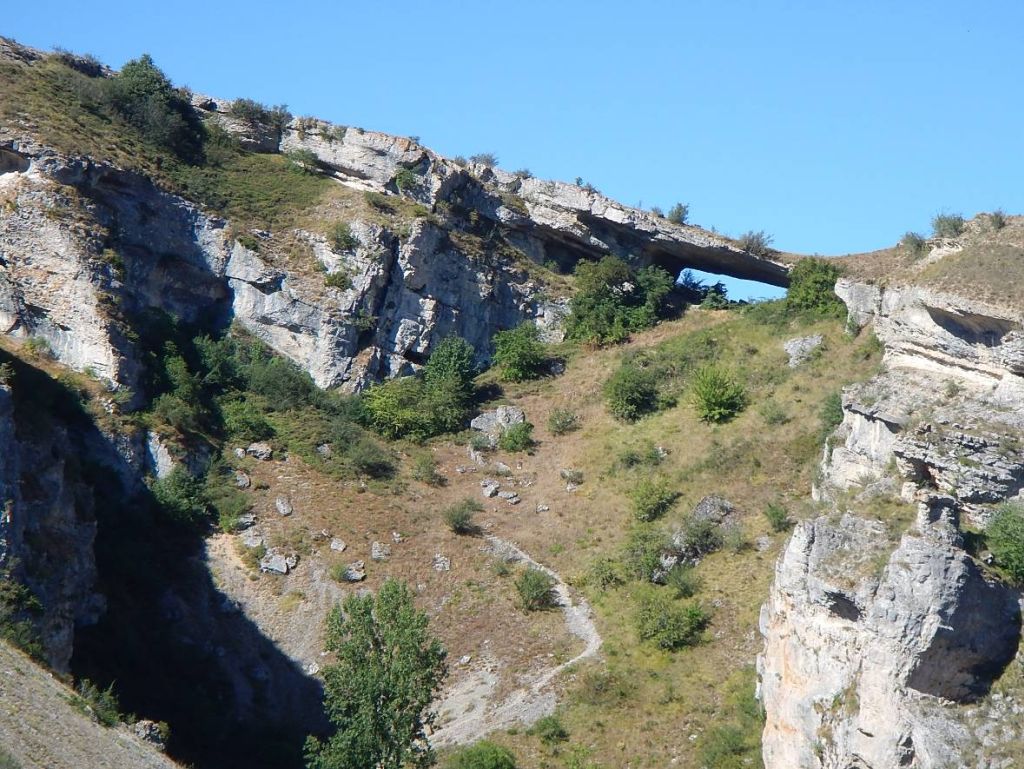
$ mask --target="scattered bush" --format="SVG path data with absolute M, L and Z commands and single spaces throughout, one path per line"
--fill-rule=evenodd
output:
M 324 286 L 334 288 L 341 290 L 347 290 L 352 288 L 352 278 L 345 269 L 341 269 L 328 274 L 324 278 Z
M 999 507 L 994 517 L 986 529 L 987 543 L 993 554 L 997 565 L 1006 572 L 1012 582 L 1018 585 L 1024 584 L 1024 505 L 1008 503 Z
M 786 423 L 790 421 L 790 417 L 783 407 L 778 402 L 773 399 L 767 399 L 759 406 L 758 411 L 767 426 L 778 426 Z
M 747 401 L 745 388 L 729 374 L 714 366 L 705 366 L 695 372 L 691 381 L 691 399 L 701 420 L 710 423 L 718 423 L 729 421 L 743 410 Z
M 679 495 L 676 491 L 669 489 L 664 482 L 645 478 L 640 481 L 629 494 L 634 506 L 634 515 L 638 521 L 649 522 L 661 517 L 672 507 Z
M 743 250 L 754 255 L 765 257 L 773 253 L 771 246 L 773 240 L 772 236 L 763 231 L 749 231 L 741 235 L 737 242 L 738 247 Z
M 427 485 L 436 487 L 445 485 L 446 479 L 438 470 L 437 462 L 433 456 L 429 454 L 423 454 L 416 458 L 413 465 L 412 474 L 413 479 Z
M 782 505 L 772 502 L 767 505 L 764 514 L 769 523 L 771 530 L 776 533 L 780 533 L 786 531 L 791 527 L 793 523 L 789 517 L 787 511 Z
M 673 599 L 661 592 L 653 591 L 644 594 L 639 601 L 635 620 L 640 640 L 653 641 L 660 649 L 673 650 L 700 643 L 703 632 L 710 623 L 710 616 L 697 604 L 677 604 Z
M 468 160 L 472 163 L 482 165 L 488 168 L 492 168 L 498 165 L 498 158 L 494 153 L 487 152 L 472 155 Z
M 567 408 L 557 407 L 549 414 L 548 421 L 548 428 L 552 434 L 560 436 L 578 429 L 580 425 L 580 419 L 577 413 Z
M 243 121 L 254 127 L 270 127 L 280 134 L 293 117 L 284 104 L 270 107 L 248 98 L 240 98 L 233 101 L 229 107 L 228 112 L 231 116 Z
M 786 300 L 787 309 L 799 312 L 810 312 L 834 317 L 843 315 L 845 307 L 834 291 L 835 284 L 841 274 L 840 269 L 835 264 L 823 259 L 804 258 L 800 260 L 790 271 L 790 285 L 787 291 Z
M 900 240 L 900 245 L 912 255 L 915 259 L 923 256 L 927 249 L 928 243 L 926 238 L 917 232 L 907 231 Z
M 603 388 L 607 408 L 613 416 L 624 421 L 633 422 L 645 415 L 656 411 L 658 407 L 658 390 L 655 377 L 652 372 L 629 365 L 623 365 L 608 379 Z
M 962 234 L 965 228 L 965 221 L 962 215 L 956 214 L 936 214 L 932 220 L 932 226 L 934 237 L 951 238 L 955 238 Z
M 558 717 L 554 715 L 542 717 L 526 732 L 532 736 L 536 736 L 546 745 L 551 746 L 568 740 L 569 736 L 568 732 Z
M 663 449 L 658 448 L 652 443 L 648 441 L 638 448 L 628 448 L 619 453 L 618 461 L 624 468 L 629 469 L 637 467 L 651 467 L 660 465 L 666 455 Z
M 725 543 L 725 541 L 721 527 L 709 519 L 703 518 L 697 518 L 691 515 L 685 519 L 675 539 L 678 547 L 688 558 L 699 558 L 721 549 Z
M 482 740 L 469 746 L 460 748 L 452 754 L 445 764 L 446 769 L 516 769 L 516 761 L 514 755 L 507 749 L 488 740 Z
M 466 497 L 463 501 L 447 509 L 444 514 L 445 522 L 453 533 L 464 535 L 476 534 L 479 530 L 473 520 L 474 514 L 483 511 L 483 507 L 477 500 Z
M 0 638 L 12 644 L 33 658 L 41 660 L 43 655 L 41 636 L 34 622 L 42 613 L 42 606 L 38 599 L 30 589 L 12 577 L 11 572 L 13 568 L 9 566 L 0 575 Z
M 1008 222 L 1005 212 L 1001 209 L 997 209 L 989 214 L 989 222 L 992 228 L 997 231 L 1003 229 Z
M 664 584 L 674 592 L 676 598 L 691 598 L 699 591 L 702 585 L 702 581 L 690 564 L 679 563 L 667 572 Z
M 820 426 L 819 431 L 820 441 L 823 442 L 842 422 L 844 417 L 841 394 L 837 392 L 833 392 L 828 395 L 822 405 L 819 414 Z
M 399 207 L 395 200 L 385 194 L 373 191 L 365 191 L 364 198 L 370 206 L 381 213 L 388 215 L 393 215 L 398 213 Z
M 624 583 L 621 564 L 616 559 L 608 557 L 601 557 L 594 561 L 589 568 L 585 577 L 585 583 L 601 591 Z
M 657 572 L 661 570 L 661 561 L 662 555 L 669 547 L 668 539 L 664 533 L 649 524 L 639 524 L 633 526 L 630 530 L 622 550 L 622 565 L 626 575 L 631 579 L 644 582 L 651 581 Z
M 468 400 L 473 395 L 473 381 L 477 373 L 474 348 L 462 338 L 452 335 L 441 340 L 431 354 L 424 368 L 424 380 L 429 389 L 436 390 L 449 390 L 455 393 L 460 400 Z
M 23 344 L 23 348 L 26 354 L 32 357 L 41 358 L 49 358 L 53 356 L 52 349 L 48 340 L 43 337 L 37 336 L 30 336 Z
M 225 429 L 229 436 L 239 442 L 244 443 L 269 440 L 274 436 L 275 432 L 273 427 L 266 418 L 261 407 L 248 398 L 227 401 L 222 404 L 221 408 Z
M 285 153 L 293 168 L 308 174 L 317 174 L 320 170 L 320 161 L 316 153 L 310 150 L 302 148 L 290 151 Z
M 540 339 L 540 331 L 534 323 L 527 321 L 512 329 L 498 332 L 492 337 L 495 350 L 493 359 L 500 372 L 500 377 L 503 381 L 518 382 L 538 378 L 542 373 L 544 362 L 544 346 Z
M 544 610 L 555 606 L 554 580 L 548 573 L 536 568 L 531 567 L 524 570 L 516 580 L 515 585 L 520 598 L 522 608 L 526 611 L 533 611 Z
M 394 182 L 397 188 L 401 193 L 405 194 L 418 188 L 422 181 L 421 177 L 411 169 L 404 167 L 398 169 L 394 178 Z
M 97 722 L 106 727 L 113 727 L 119 724 L 121 720 L 121 715 L 119 711 L 119 703 L 112 684 L 105 689 L 101 689 L 88 679 L 82 679 L 76 687 L 76 695 L 71 699 L 71 704 L 80 710 L 94 717 Z
M 532 437 L 534 426 L 529 422 L 524 421 L 510 426 L 503 431 L 498 438 L 498 448 L 504 451 L 511 452 L 527 451 L 536 444 Z
M 0 746 L 0 769 L 22 769 L 21 763 L 10 753 L 2 746 Z
M 354 251 L 360 244 L 359 239 L 353 234 L 349 222 L 339 221 L 334 224 L 329 231 L 328 236 L 332 246 L 335 251 Z
M 687 223 L 689 212 L 689 207 L 687 204 L 675 203 L 669 210 L 666 216 L 667 220 L 676 224 L 682 225 Z
M 634 272 L 626 263 L 616 257 L 606 256 L 598 262 L 581 261 L 576 267 L 576 293 L 570 304 L 571 311 L 566 321 L 567 338 L 586 343 L 599 345 L 624 341 L 632 332 L 653 326 L 663 314 L 666 298 L 673 287 L 673 278 L 659 267 L 646 267 Z

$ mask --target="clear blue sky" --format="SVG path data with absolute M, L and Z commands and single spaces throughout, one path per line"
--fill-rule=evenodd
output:
M 986 2 L 805 0 L 801 2 L 621 1 L 422 2 L 373 0 L 302 3 L 214 1 L 130 2 L 36 0 L 10 4 L 0 22 L 0 34 L 40 47 L 58 46 L 93 54 L 114 66 L 147 51 L 175 82 L 222 97 L 247 96 L 350 125 L 419 137 L 427 145 L 447 155 L 494 151 L 505 169 L 530 168 L 536 176 L 569 180 L 580 176 L 614 198 L 645 206 L 689 202 L 692 222 L 733 235 L 752 229 L 773 233 L 776 248 L 807 253 L 840 254 L 890 246 L 908 229 L 925 231 L 936 211 L 975 213 L 1000 207 L 1011 213 L 1024 212 L 1024 118 L 1023 2 L 1008 0 Z

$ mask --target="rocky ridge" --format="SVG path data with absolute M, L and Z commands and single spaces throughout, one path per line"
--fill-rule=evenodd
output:
M 537 265 L 549 264 L 568 272 L 577 261 L 612 254 L 678 271 L 688 266 L 786 285 L 786 266 L 742 251 L 719 236 L 616 203 L 587 188 L 503 172 L 477 163 L 465 167 L 405 138 L 298 117 L 280 129 L 236 118 L 225 101 L 195 94 L 192 102 L 204 119 L 237 137 L 245 148 L 258 153 L 304 152 L 315 159 L 315 170 L 347 188 L 421 206 L 420 215 L 398 222 L 356 217 L 348 222 L 356 246 L 341 248 L 302 225 L 283 233 L 235 231 L 231 224 L 140 174 L 100 160 L 64 155 L 36 136 L 30 123 L 0 126 L 0 261 L 0 326 L 6 334 L 44 339 L 60 362 L 125 387 L 136 386 L 139 363 L 130 328 L 141 312 L 156 308 L 189 322 L 237 323 L 309 372 L 319 386 L 355 388 L 416 369 L 442 337 L 455 333 L 470 341 L 485 360 L 493 333 L 530 319 L 556 337 L 567 299 L 535 276 Z M 273 238 L 283 235 L 312 252 L 315 263 L 300 271 L 281 254 Z M 0 59 L 25 67 L 36 66 L 44 54 L 3 40 Z M 322 271 L 347 275 L 346 288 L 324 288 Z

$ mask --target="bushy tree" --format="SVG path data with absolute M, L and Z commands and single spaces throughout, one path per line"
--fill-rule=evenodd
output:
M 675 203 L 669 210 L 666 217 L 669 221 L 681 225 L 687 222 L 689 214 L 689 204 Z
M 325 742 L 311 736 L 305 745 L 308 769 L 397 769 L 432 766 L 435 758 L 425 735 L 437 717 L 430 707 L 446 674 L 446 653 L 440 642 L 429 633 L 427 615 L 415 608 L 410 590 L 404 583 L 388 578 L 375 596 L 351 595 L 327 617 L 327 649 L 335 653 L 337 662 L 324 668 L 324 704 L 335 731 Z
M 424 368 L 424 380 L 427 386 L 432 389 L 451 388 L 458 392 L 461 398 L 468 400 L 473 394 L 473 381 L 477 372 L 474 356 L 474 348 L 465 340 L 457 336 L 448 336 L 443 339 L 432 353 Z
M 953 238 L 962 234 L 965 228 L 965 221 L 962 215 L 958 214 L 938 214 L 933 217 L 932 222 L 933 232 L 936 237 Z
M 580 262 L 576 268 L 576 293 L 571 302 L 571 311 L 566 323 L 567 336 L 571 339 L 592 344 L 604 344 L 624 341 L 630 333 L 652 326 L 662 314 L 666 298 L 673 286 L 673 278 L 659 267 L 647 267 L 634 272 L 622 259 L 607 255 L 598 262 Z
M 812 312 L 835 316 L 844 313 L 845 307 L 834 291 L 835 284 L 841 274 L 838 266 L 824 259 L 805 258 L 800 260 L 790 271 L 790 285 L 787 291 L 786 301 L 788 309 L 800 312 Z
M 187 161 L 200 161 L 202 156 L 204 133 L 202 124 L 189 103 L 155 64 L 151 56 L 145 54 L 139 58 L 128 62 L 118 74 L 105 82 L 105 99 L 110 109 L 135 128 L 148 141 L 166 148 Z
M 544 361 L 544 347 L 540 339 L 540 331 L 534 323 L 527 321 L 512 329 L 496 333 L 493 338 L 494 349 L 494 363 L 498 366 L 502 381 L 517 382 L 538 378 L 542 373 Z

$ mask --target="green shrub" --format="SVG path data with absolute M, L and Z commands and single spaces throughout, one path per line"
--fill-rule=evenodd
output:
M 354 235 L 348 222 L 340 221 L 334 224 L 330 229 L 328 236 L 332 246 L 335 251 L 354 251 L 360 244 L 359 239 Z
M 509 426 L 503 431 L 498 438 L 498 448 L 504 451 L 511 452 L 527 451 L 535 445 L 532 435 L 534 427 L 530 422 L 525 421 Z
M 579 684 L 574 696 L 575 700 L 583 704 L 594 706 L 614 706 L 620 704 L 631 696 L 635 689 L 634 677 L 612 670 L 604 670 L 589 668 L 579 676 Z
M 680 563 L 675 566 L 666 574 L 665 581 L 666 586 L 674 592 L 676 598 L 690 598 L 698 592 L 702 585 L 702 581 L 691 565 Z
M 721 549 L 725 543 L 725 539 L 721 527 L 711 520 L 704 518 L 697 518 L 691 515 L 687 517 L 684 521 L 677 538 L 679 548 L 689 557 L 698 558 Z
M 678 604 L 670 597 L 659 591 L 650 591 L 641 596 L 636 613 L 635 622 L 640 640 L 652 641 L 659 647 L 666 650 L 674 650 L 700 643 L 704 631 L 710 623 L 710 617 L 706 611 L 697 604 Z
M 771 530 L 776 533 L 780 533 L 788 530 L 793 524 L 786 509 L 782 505 L 773 502 L 768 504 L 764 511 L 764 514 L 769 523 Z
M 352 278 L 346 270 L 342 269 L 328 274 L 324 277 L 324 286 L 334 288 L 341 290 L 347 290 L 352 288 Z
M 666 216 L 667 220 L 676 224 L 682 225 L 687 223 L 689 212 L 689 207 L 687 204 L 675 203 L 669 210 Z
M 469 746 L 459 748 L 448 759 L 445 764 L 446 769 L 516 769 L 516 761 L 514 755 L 507 749 L 488 740 L 482 740 Z
M 524 570 L 515 581 L 515 586 L 520 598 L 522 608 L 526 611 L 536 611 L 551 608 L 555 605 L 554 579 L 546 572 L 536 568 L 531 567 Z
M 790 283 L 786 297 L 786 307 L 791 311 L 815 313 L 833 317 L 840 316 L 845 312 L 845 306 L 834 292 L 835 284 L 841 274 L 839 267 L 830 261 L 822 259 L 806 258 L 800 260 L 789 272 Z
M 820 441 L 822 442 L 842 423 L 844 416 L 841 393 L 833 392 L 828 395 L 820 408 L 819 415 L 820 426 L 819 431 Z
M 493 338 L 494 352 L 493 360 L 500 372 L 500 377 L 503 381 L 518 382 L 537 378 L 542 375 L 545 360 L 543 344 L 540 340 L 540 331 L 534 323 L 527 321 L 514 328 L 496 333 Z
M 997 231 L 1003 229 L 1009 221 L 1005 213 L 1002 209 L 997 209 L 989 214 L 989 222 L 992 228 Z
M 922 235 L 916 232 L 908 231 L 902 237 L 899 244 L 912 255 L 915 259 L 921 257 L 926 252 L 928 244 L 927 239 Z
M 772 236 L 763 231 L 753 231 L 751 230 L 741 235 L 737 242 L 739 248 L 752 254 L 758 256 L 766 257 L 773 253 L 771 246 L 773 240 Z
M 393 180 L 397 188 L 401 193 L 405 194 L 418 188 L 422 181 L 422 178 L 412 170 L 405 167 L 401 167 L 397 171 Z
M 668 294 L 672 291 L 674 281 L 667 272 L 657 267 L 646 267 L 634 272 L 623 260 L 607 255 L 598 262 L 581 261 L 575 266 L 576 292 L 570 303 L 570 313 L 566 321 L 566 334 L 569 339 L 586 343 L 600 345 L 624 341 L 631 333 L 654 325 L 664 312 Z
M 153 482 L 151 489 L 154 498 L 166 516 L 179 524 L 191 527 L 201 526 L 209 521 L 209 510 L 202 481 L 189 473 L 180 463 L 172 469 L 166 476 Z
M 482 511 L 483 507 L 476 499 L 466 498 L 464 500 L 448 508 L 444 514 L 445 521 L 450 530 L 454 533 L 462 535 L 469 535 L 478 533 L 479 529 L 473 521 L 474 514 Z
M 1024 505 L 1008 503 L 1000 506 L 986 529 L 987 544 L 995 557 L 995 562 L 1009 577 L 1012 582 L 1018 585 L 1024 585 Z
M 758 411 L 767 426 L 778 426 L 786 423 L 790 421 L 790 417 L 783 407 L 778 402 L 773 399 L 767 399 L 758 407 Z
M 965 228 L 965 221 L 962 215 L 956 214 L 936 214 L 932 220 L 932 226 L 934 237 L 950 238 L 954 238 L 962 234 Z
M 550 746 L 558 743 L 567 741 L 569 737 L 568 732 L 558 717 L 554 715 L 550 715 L 539 719 L 526 733 L 537 737 L 545 744 Z
M 639 447 L 633 447 L 623 450 L 618 456 L 618 461 L 624 468 L 629 469 L 637 467 L 653 467 L 661 464 L 665 456 L 662 450 L 657 447 L 651 442 L 647 441 Z
M 269 440 L 274 436 L 275 432 L 273 427 L 267 419 L 261 408 L 249 399 L 231 400 L 221 405 L 221 410 L 227 435 L 239 442 L 246 443 Z
M 747 402 L 745 388 L 729 374 L 714 366 L 705 366 L 695 372 L 691 381 L 691 399 L 701 420 L 710 423 L 719 423 L 729 421 L 743 410 Z
M 237 529 L 240 517 L 250 510 L 251 505 L 248 496 L 237 488 L 235 470 L 223 462 L 218 460 L 213 462 L 207 472 L 201 493 L 203 501 L 216 517 L 218 528 L 227 533 L 232 533 Z
M 549 414 L 548 421 L 548 428 L 553 435 L 563 435 L 578 429 L 580 425 L 580 419 L 577 413 L 567 408 L 557 407 Z
M 23 344 L 23 349 L 29 356 L 36 357 L 49 358 L 53 357 L 52 349 L 50 343 L 44 337 L 36 336 L 30 336 Z
M 292 165 L 293 168 L 307 174 L 318 174 L 321 168 L 320 160 L 316 153 L 308 149 L 301 148 L 287 152 L 285 155 Z
M 33 658 L 41 660 L 44 652 L 39 631 L 34 623 L 42 614 L 42 604 L 29 588 L 16 580 L 11 574 L 12 568 L 8 567 L 0 575 L 0 638 L 12 644 Z
M 429 454 L 425 454 L 417 457 L 413 464 L 412 473 L 413 479 L 425 484 L 436 487 L 445 485 L 446 479 L 438 470 L 437 462 L 433 456 Z
M 624 584 L 621 562 L 611 557 L 600 557 L 593 562 L 587 572 L 585 578 L 586 584 L 600 590 L 604 590 Z
M 649 522 L 659 518 L 669 511 L 679 496 L 677 492 L 668 488 L 663 481 L 645 478 L 638 483 L 629 494 L 634 506 L 634 515 L 638 521 Z
M 470 399 L 473 393 L 473 381 L 477 373 L 474 348 L 462 338 L 453 335 L 443 338 L 432 352 L 424 368 L 424 381 L 428 387 L 437 390 L 452 390 L 462 399 Z
M 639 581 L 650 581 L 661 568 L 661 555 L 669 548 L 669 542 L 665 533 L 648 524 L 636 524 L 630 530 L 622 549 L 622 564 L 625 574 L 631 579 Z
M 353 437 L 339 444 L 341 449 L 340 456 L 346 466 L 352 471 L 358 475 L 379 479 L 388 478 L 395 474 L 395 460 L 390 452 L 365 435 L 353 435 Z
M 106 727 L 113 727 L 122 722 L 118 699 L 113 690 L 113 683 L 105 689 L 100 688 L 88 679 L 82 679 L 76 687 L 76 695 L 71 699 L 71 704 L 82 711 L 93 716 L 97 722 Z
M 656 411 L 658 407 L 658 389 L 654 373 L 628 364 L 620 367 L 605 383 L 603 390 L 607 408 L 613 416 L 624 421 L 634 422 L 645 415 Z

